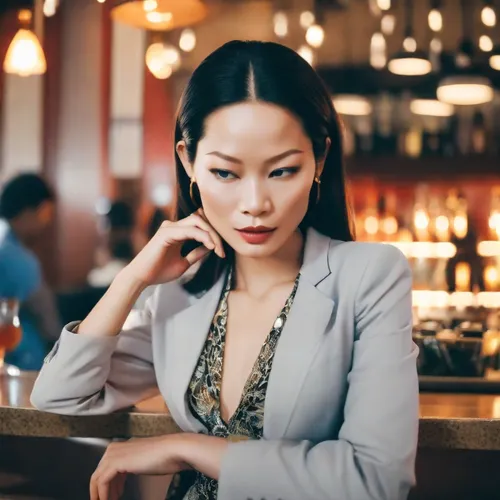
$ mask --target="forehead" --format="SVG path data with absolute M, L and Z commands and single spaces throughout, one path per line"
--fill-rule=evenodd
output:
M 259 151 L 287 147 L 299 147 L 305 150 L 310 142 L 299 120 L 291 113 L 285 109 L 275 105 L 261 102 L 246 102 L 223 107 L 214 112 L 205 121 L 205 134 L 199 145 L 200 149 L 219 147 L 228 154 L 247 151 L 255 153 Z

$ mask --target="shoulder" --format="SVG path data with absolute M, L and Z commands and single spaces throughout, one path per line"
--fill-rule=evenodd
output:
M 10 273 L 15 274 L 20 274 L 24 276 L 31 275 L 39 276 L 41 272 L 40 265 L 35 255 L 27 249 L 21 246 L 8 242 L 4 242 L 0 247 L 0 259 L 3 264 L 5 269 Z
M 389 244 L 364 242 L 343 242 L 335 240 L 331 240 L 329 251 L 329 264 L 332 271 L 336 268 L 347 268 L 351 270 L 355 269 L 362 274 L 383 274 L 395 268 L 405 271 L 409 273 L 410 269 L 408 261 L 404 254 L 398 248 Z

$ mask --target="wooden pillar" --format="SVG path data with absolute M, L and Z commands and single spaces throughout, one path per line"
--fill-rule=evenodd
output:
M 173 196 L 175 177 L 174 148 L 175 115 L 177 105 L 174 94 L 175 84 L 173 79 L 161 80 L 154 77 L 144 64 L 144 112 L 143 121 L 144 125 L 143 194 L 144 204 L 147 212 L 153 204 L 155 192 L 158 187 L 163 188 L 163 192 L 170 187 Z M 173 199 L 167 203 L 169 209 L 172 205 Z
M 71 0 L 60 4 L 61 28 L 58 78 L 48 82 L 47 95 L 51 95 L 55 102 L 47 101 L 47 112 L 56 114 L 46 120 L 53 120 L 53 146 L 46 151 L 47 169 L 54 180 L 58 196 L 57 247 L 58 284 L 63 287 L 78 286 L 84 283 L 89 270 L 93 265 L 97 239 L 97 229 L 95 211 L 96 203 L 101 196 L 108 195 L 107 151 L 109 119 L 109 69 L 110 28 L 109 15 L 106 5 L 86 0 Z

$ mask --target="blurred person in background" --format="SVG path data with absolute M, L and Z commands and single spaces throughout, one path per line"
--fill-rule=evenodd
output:
M 135 217 L 132 209 L 125 201 L 115 201 L 111 206 L 109 212 L 105 215 L 107 231 L 104 247 L 97 250 L 95 259 L 96 263 L 95 267 L 89 272 L 87 279 L 88 284 L 92 287 L 101 288 L 105 288 L 109 286 L 116 276 L 135 256 L 134 234 L 135 228 Z
M 39 260 L 31 248 L 39 238 L 43 238 L 53 219 L 55 198 L 52 190 L 40 176 L 30 173 L 15 176 L 4 185 L 0 197 L 0 297 L 19 299 L 20 305 L 20 318 L 23 334 L 21 342 L 16 349 L 8 353 L 5 360 L 23 370 L 37 370 L 41 367 L 48 348 L 59 336 L 61 326 L 54 296 L 44 279 Z

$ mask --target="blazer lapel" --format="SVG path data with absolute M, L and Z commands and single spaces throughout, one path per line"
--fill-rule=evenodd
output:
M 328 252 L 331 240 L 310 229 L 307 236 L 304 259 L 299 284 L 294 301 L 277 346 L 267 389 L 264 416 L 264 435 L 266 439 L 275 439 L 283 437 L 289 424 L 301 388 L 313 360 L 321 344 L 322 339 L 332 315 L 335 303 L 329 296 L 322 293 L 316 286 L 330 274 L 328 259 Z
M 190 426 L 192 431 L 197 432 L 203 429 L 202 424 L 194 418 L 187 404 L 187 390 L 207 337 L 209 329 L 219 303 L 226 274 L 224 272 L 216 284 L 200 298 L 195 299 L 192 305 L 176 314 L 169 319 L 166 326 L 169 338 L 167 353 L 169 357 L 169 375 L 170 380 L 169 387 L 171 411 L 184 420 Z

